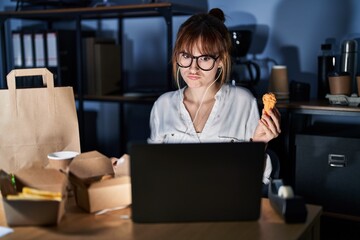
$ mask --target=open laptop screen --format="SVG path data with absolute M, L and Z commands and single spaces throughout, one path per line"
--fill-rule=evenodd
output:
M 194 143 L 172 144 L 157 144 L 135 143 L 130 145 L 130 164 L 132 183 L 132 218 L 134 222 L 183 222 L 206 221 L 230 221 L 257 220 L 260 215 L 262 179 L 265 161 L 265 144 L 257 142 L 241 142 L 239 143 Z

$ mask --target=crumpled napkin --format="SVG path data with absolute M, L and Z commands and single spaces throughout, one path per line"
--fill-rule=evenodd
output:
M 13 229 L 8 227 L 0 226 L 0 237 L 2 237 L 8 234 L 13 232 Z

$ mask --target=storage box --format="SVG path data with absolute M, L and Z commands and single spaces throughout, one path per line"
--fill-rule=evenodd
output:
M 93 213 L 101 210 L 129 206 L 131 203 L 131 183 L 129 173 L 129 164 L 128 159 L 115 172 L 110 159 L 104 155 L 96 151 L 90 151 L 79 155 L 73 159 L 69 167 L 70 172 L 69 177 L 70 181 L 73 185 L 76 202 L 78 206 L 88 212 Z
M 54 169 L 32 168 L 30 169 L 24 169 L 20 170 L 15 173 L 16 191 L 21 192 L 24 186 L 36 189 L 62 193 L 62 197 L 61 201 L 57 200 L 30 200 L 26 199 L 16 200 L 11 200 L 6 198 L 7 194 L 11 194 L 11 192 L 8 188 L 4 187 L 5 182 L 12 177 L 3 171 L 1 173 L 1 184 L 2 202 L 4 211 L 6 218 L 7 225 L 12 226 L 41 225 L 55 225 L 60 222 L 65 212 L 65 205 L 67 197 L 66 193 L 67 179 L 66 175 Z
M 330 212 L 348 215 L 360 216 L 360 150 L 360 139 L 348 136 L 339 137 L 339 136 L 299 134 L 296 137 L 296 169 L 295 186 L 297 194 L 303 196 L 307 202 L 322 205 L 325 211 Z

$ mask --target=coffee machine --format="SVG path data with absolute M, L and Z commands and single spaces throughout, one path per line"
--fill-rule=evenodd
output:
M 252 40 L 253 33 L 249 30 L 239 30 L 233 29 L 229 31 L 232 42 L 232 53 L 231 51 L 232 59 L 232 65 L 231 80 L 233 84 L 240 86 L 246 87 L 252 92 L 255 97 L 257 97 L 255 87 L 260 80 L 260 66 L 255 62 L 247 59 L 246 56 L 250 48 Z

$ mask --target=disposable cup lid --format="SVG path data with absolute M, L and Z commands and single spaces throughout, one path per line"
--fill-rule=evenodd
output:
M 48 158 L 54 160 L 60 160 L 71 159 L 77 156 L 78 154 L 79 156 L 79 153 L 74 151 L 58 151 L 60 152 L 55 152 L 48 154 Z

